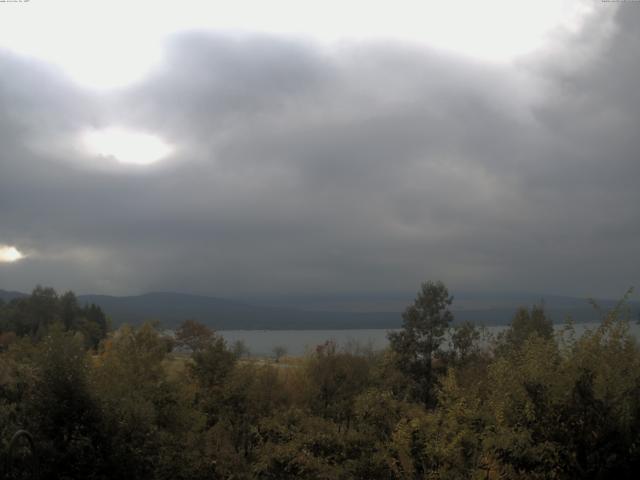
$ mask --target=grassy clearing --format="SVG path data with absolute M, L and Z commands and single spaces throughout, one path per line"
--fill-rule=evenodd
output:
M 284 370 L 292 368 L 299 368 L 304 365 L 305 357 L 299 356 L 289 356 L 281 357 L 277 363 L 273 357 L 258 357 L 250 356 L 239 359 L 239 364 L 270 367 L 280 370 Z M 188 366 L 191 362 L 191 355 L 187 353 L 170 353 L 163 361 L 163 366 L 165 371 L 170 379 L 179 379 L 187 373 Z

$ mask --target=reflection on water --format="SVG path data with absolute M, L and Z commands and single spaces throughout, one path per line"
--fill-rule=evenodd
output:
M 252 355 L 263 356 L 272 355 L 275 346 L 285 346 L 288 355 L 302 355 L 308 350 L 328 340 L 333 340 L 342 346 L 351 343 L 356 343 L 361 346 L 365 347 L 369 346 L 375 350 L 385 349 L 388 344 L 387 333 L 392 330 L 380 329 L 363 329 L 359 330 L 228 330 L 219 332 L 230 345 L 239 340 L 243 341 Z M 598 323 L 584 323 L 575 325 L 576 336 L 582 334 L 585 330 L 597 327 Z M 496 335 L 507 327 L 504 326 L 485 327 L 487 336 Z M 640 325 L 631 322 L 631 332 L 640 339 Z M 563 328 L 562 324 L 555 325 L 556 330 Z

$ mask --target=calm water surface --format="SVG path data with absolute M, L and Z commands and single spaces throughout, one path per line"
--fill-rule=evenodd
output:
M 362 346 L 369 346 L 375 350 L 385 349 L 388 344 L 387 333 L 394 330 L 378 329 L 361 329 L 357 330 L 229 330 L 218 331 L 230 345 L 239 340 L 244 342 L 252 355 L 263 356 L 272 355 L 273 349 L 277 346 L 284 346 L 289 355 L 302 355 L 307 351 L 312 349 L 328 340 L 334 340 L 338 345 L 343 346 L 349 343 L 356 343 Z M 579 335 L 587 329 L 594 329 L 598 323 L 585 323 L 575 325 L 576 334 Z M 486 334 L 495 335 L 507 327 L 501 326 L 486 327 Z M 636 338 L 640 338 L 640 325 L 632 322 L 631 329 Z M 556 329 L 561 329 L 564 325 L 555 325 Z

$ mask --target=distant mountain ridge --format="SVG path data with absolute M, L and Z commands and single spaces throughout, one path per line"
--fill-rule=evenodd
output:
M 27 294 L 21 292 L 11 291 L 0 290 L 0 300 L 2 300 L 6 302 L 10 301 L 16 298 L 20 298 L 28 296 Z
M 100 306 L 112 320 L 115 326 L 125 323 L 139 324 L 147 320 L 159 320 L 164 327 L 173 328 L 185 319 L 197 320 L 219 330 L 265 330 L 354 329 L 397 328 L 401 326 L 401 311 L 413 300 L 410 295 L 391 296 L 381 301 L 377 296 L 341 296 L 333 299 L 326 297 L 321 300 L 305 299 L 279 299 L 272 303 L 256 301 L 245 302 L 198 295 L 169 292 L 156 292 L 133 296 L 78 295 L 80 304 L 94 303 Z M 456 322 L 468 321 L 488 325 L 503 325 L 508 324 L 519 306 L 527 306 L 544 301 L 546 311 L 556 323 L 562 323 L 569 314 L 576 322 L 598 321 L 598 313 L 585 300 L 572 297 L 550 295 L 462 293 L 454 297 L 453 309 Z M 0 290 L 0 299 L 7 301 L 28 295 L 23 293 Z M 630 302 L 632 314 L 636 319 L 640 310 L 640 302 Z M 604 300 L 599 302 L 603 309 L 612 308 L 617 302 L 610 300 Z
M 166 292 L 157 292 L 130 297 L 120 297 L 97 295 L 83 295 L 78 297 L 80 301 L 100 305 L 116 324 L 123 323 L 139 323 L 147 319 L 156 319 L 171 328 L 185 319 L 195 319 L 216 329 L 306 329 L 375 328 L 393 328 L 398 322 L 394 321 L 398 314 L 390 312 L 361 313 L 347 312 L 320 312 L 281 307 L 258 305 L 212 297 Z

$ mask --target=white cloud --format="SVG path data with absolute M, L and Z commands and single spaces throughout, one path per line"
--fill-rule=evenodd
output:
M 80 85 L 101 89 L 125 86 L 141 79 L 162 62 L 162 41 L 171 33 L 192 29 L 206 29 L 238 34 L 255 32 L 298 36 L 325 43 L 347 40 L 364 41 L 375 39 L 396 40 L 424 45 L 481 60 L 508 61 L 543 47 L 559 32 L 576 33 L 596 9 L 591 2 L 583 0 L 548 0 L 526 1 L 500 0 L 459 0 L 452 2 L 440 0 L 351 1 L 327 0 L 314 2 L 295 0 L 265 0 L 153 2 L 147 0 L 98 2 L 60 0 L 55 2 L 31 2 L 18 8 L 4 8 L 0 20 L 0 46 L 57 64 Z M 599 15 L 605 7 L 610 13 L 615 7 L 600 5 Z

